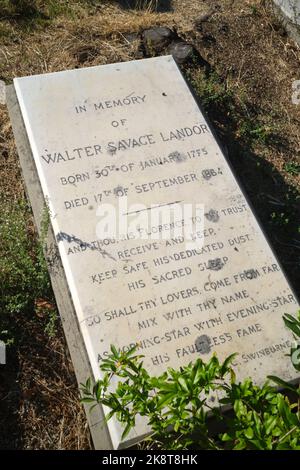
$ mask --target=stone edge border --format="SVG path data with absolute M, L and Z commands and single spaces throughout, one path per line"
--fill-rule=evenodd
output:
M 62 264 L 59 256 L 54 256 L 54 260 L 49 267 L 50 278 L 61 319 L 64 332 L 78 384 L 85 382 L 88 377 L 93 377 L 92 372 L 83 340 L 80 330 L 76 314 L 68 287 Z M 26 189 L 26 194 L 31 206 L 36 226 L 39 233 L 45 206 L 45 202 L 33 158 L 15 90 L 13 85 L 6 86 L 6 100 L 16 144 Z M 92 438 L 95 450 L 113 450 L 112 443 L 106 423 L 103 410 L 100 405 L 96 407 L 90 412 L 90 407 L 84 403 L 84 407 Z M 47 240 L 47 246 L 51 248 L 51 252 L 57 253 L 55 237 L 50 226 L 48 231 Z M 48 260 L 49 256 L 47 251 L 46 257 Z

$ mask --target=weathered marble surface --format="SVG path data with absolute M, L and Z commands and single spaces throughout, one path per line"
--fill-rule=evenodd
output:
M 274 12 L 278 17 L 284 27 L 287 31 L 291 37 L 293 39 L 300 44 L 300 0 L 274 0 Z
M 282 11 L 291 22 L 300 26 L 300 1 L 298 0 L 274 0 L 274 2 Z
M 94 375 L 99 378 L 99 362 L 108 352 L 111 344 L 126 348 L 138 341 L 147 366 L 157 375 L 167 366 L 177 367 L 200 357 L 207 359 L 214 351 L 222 358 L 233 352 L 239 352 L 235 366 L 240 378 L 251 376 L 259 383 L 269 374 L 276 374 L 289 381 L 296 377 L 285 354 L 289 351 L 291 336 L 283 326 L 282 314 L 296 312 L 298 304 L 244 196 L 202 114 L 171 56 L 14 79 L 14 83 L 44 194 L 51 214 L 51 220 Z M 99 240 L 96 233 L 101 221 L 100 209 L 113 207 L 123 215 L 129 213 L 128 238 Z M 156 220 L 157 206 L 175 209 L 174 222 L 177 228 L 189 227 L 183 239 L 177 234 L 166 239 L 157 238 L 159 233 L 165 235 L 168 222 Z M 117 422 L 111 420 L 109 428 L 115 448 L 119 445 L 121 431 Z M 138 437 L 146 431 L 141 422 L 129 439 Z M 199 212 L 179 214 L 186 204 Z M 194 240 L 188 240 L 187 233 L 192 231 Z M 134 222 L 139 223 L 139 230 L 134 230 Z

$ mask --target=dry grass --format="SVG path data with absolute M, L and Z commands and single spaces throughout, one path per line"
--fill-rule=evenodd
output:
M 0 448 L 17 449 L 66 449 L 79 450 L 91 448 L 90 434 L 87 425 L 84 411 L 79 402 L 79 394 L 71 361 L 67 349 L 61 327 L 58 328 L 55 338 L 49 339 L 44 332 L 45 320 L 36 317 L 33 312 L 32 318 L 27 317 L 19 319 L 17 327 L 23 330 L 19 332 L 17 351 L 10 350 L 8 358 L 9 369 L 4 376 L 0 376 Z
M 150 11 L 136 11 L 124 10 L 115 2 L 108 1 L 95 8 L 87 9 L 76 3 L 72 18 L 69 14 L 57 17 L 49 24 L 28 30 L 18 23 L 3 20 L 2 29 L 9 31 L 9 35 L 0 35 L 0 78 L 9 84 L 14 77 L 58 71 L 62 70 L 129 60 L 135 57 L 137 50 L 136 44 L 129 44 L 124 34 L 143 30 L 159 24 L 173 26 L 177 15 L 169 13 L 158 14 Z M 23 197 L 24 190 L 21 178 L 19 165 L 7 111 L 5 105 L 0 105 L 0 159 L 1 192 L 14 198 Z M 82 60 L 83 55 L 86 59 Z
M 90 448 L 91 444 L 84 411 L 79 404 L 79 394 L 74 377 L 73 368 L 65 346 L 65 341 L 60 332 L 56 339 L 43 345 L 38 345 L 38 352 L 43 351 L 42 355 L 38 353 L 34 360 L 29 360 L 27 346 L 24 344 L 24 351 L 19 351 L 26 360 L 22 360 L 22 369 L 27 375 L 31 370 L 30 378 L 25 381 L 25 373 L 22 376 L 22 381 L 18 384 L 22 389 L 22 397 L 19 405 L 18 414 L 23 436 L 23 448 L 32 449 L 54 449 L 58 450 L 65 449 L 81 450 Z
M 60 16 L 51 22 L 47 28 L 41 27 L 26 34 L 18 25 L 10 26 L 10 37 L 4 38 L 0 53 L 0 77 L 8 82 L 15 76 L 21 76 L 30 74 L 51 72 L 78 67 L 77 52 L 83 48 L 90 48 L 93 52 L 88 63 L 93 65 L 132 59 L 132 54 L 124 38 L 124 34 L 143 30 L 159 24 L 174 26 L 176 19 L 176 15 L 169 13 L 155 13 L 148 10 L 138 11 L 123 10 L 115 2 L 105 2 L 92 12 L 79 8 L 74 17 Z M 7 22 L 4 23 L 8 29 Z
M 50 339 L 44 332 L 46 319 L 32 311 L 30 318 L 27 314 L 17 319 L 14 328 L 17 332 L 17 349 L 13 348 L 9 356 L 10 371 L 0 375 L 0 448 L 47 449 L 88 449 L 92 446 L 84 412 L 79 402 L 79 392 L 61 326 L 55 338 Z M 145 11 L 122 10 L 116 2 L 104 2 L 100 7 L 88 9 L 77 3 L 72 14 L 61 15 L 49 23 L 41 24 L 33 28 L 15 21 L 4 19 L 0 24 L 0 78 L 9 84 L 14 77 L 119 61 L 131 59 L 136 52 L 135 44 L 130 45 L 124 35 L 134 31 L 140 31 L 158 24 L 167 24 L 173 27 L 174 15 L 153 13 L 149 9 Z M 1 196 L 10 201 L 17 201 L 25 197 L 24 188 L 12 132 L 5 105 L 0 105 L 0 168 Z M 81 63 L 83 51 L 87 60 Z
M 287 182 L 299 187 L 300 181 L 300 176 L 290 175 L 284 171 L 284 165 L 291 160 L 296 161 L 300 159 L 300 107 L 292 103 L 292 84 L 294 80 L 299 79 L 300 55 L 300 47 L 286 35 L 280 23 L 270 14 L 272 10 L 270 1 L 250 0 L 235 2 L 235 12 L 229 8 L 230 0 L 221 2 L 228 7 L 215 11 L 209 21 L 203 23 L 200 28 L 196 28 L 186 33 L 188 38 L 200 46 L 202 54 L 220 76 L 224 78 L 234 94 L 236 98 L 245 109 L 245 115 L 261 115 L 263 121 L 268 125 L 276 129 L 277 137 L 281 139 L 282 145 L 266 147 L 257 146 L 257 150 L 278 170 Z
M 10 84 L 14 77 L 130 60 L 139 57 L 138 44 L 126 40 L 126 33 L 140 32 L 157 24 L 174 28 L 193 44 L 232 92 L 234 108 L 233 116 L 225 106 L 214 105 L 209 111 L 214 124 L 220 129 L 223 141 L 228 147 L 233 162 L 253 202 L 267 226 L 269 213 L 275 208 L 287 207 L 285 197 L 289 189 L 299 187 L 300 175 L 293 175 L 285 171 L 285 163 L 299 161 L 300 147 L 300 108 L 291 103 L 291 82 L 299 78 L 300 50 L 281 30 L 271 17 L 268 2 L 257 0 L 216 1 L 172 0 L 173 12 L 157 13 L 150 8 L 139 10 L 122 8 L 118 1 L 104 1 L 95 6 L 88 2 L 70 1 L 68 10 L 63 10 L 50 21 L 22 21 L 18 18 L 4 18 L 0 23 L 0 79 Z M 85 449 L 91 446 L 83 410 L 79 403 L 78 389 L 61 326 L 56 337 L 50 340 L 44 332 L 45 320 L 33 311 L 31 315 L 17 318 L 15 327 L 19 333 L 19 345 L 10 358 L 10 371 L 0 378 L 0 436 L 0 447 L 42 449 Z M 15 146 L 6 108 L 0 104 L 0 177 L 1 193 L 7 200 L 14 201 L 24 198 L 24 190 Z M 241 139 L 241 123 L 248 115 L 258 117 L 276 129 L 278 141 L 267 145 L 258 141 L 248 142 Z M 298 254 L 290 245 L 297 234 L 297 219 L 292 226 L 275 231 L 273 240 L 279 239 L 278 249 L 286 259 L 286 267 L 295 279 L 300 278 L 296 263 Z M 192 73 L 194 78 L 200 73 L 196 64 Z M 203 15 L 208 15 L 208 19 L 202 22 Z

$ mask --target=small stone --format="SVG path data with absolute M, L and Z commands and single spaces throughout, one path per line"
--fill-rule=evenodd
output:
M 159 53 L 163 51 L 171 42 L 174 36 L 173 31 L 166 27 L 157 27 L 153 28 L 143 31 L 143 40 L 146 51 L 148 55 L 152 55 L 155 53 Z
M 189 44 L 188 44 L 184 41 L 176 41 L 172 42 L 168 49 L 168 51 L 173 57 L 177 63 L 182 64 L 184 63 L 192 57 L 194 50 L 193 46 Z

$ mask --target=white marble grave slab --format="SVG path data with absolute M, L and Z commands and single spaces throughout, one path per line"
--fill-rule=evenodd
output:
M 172 57 L 157 58 L 14 79 L 14 83 L 44 195 L 49 207 L 52 224 L 84 340 L 95 377 L 100 377 L 99 363 L 107 354 L 112 344 L 125 349 L 138 342 L 147 366 L 153 374 L 159 374 L 167 367 L 177 367 L 201 357 L 205 360 L 215 351 L 221 359 L 237 351 L 236 370 L 240 379 L 250 376 L 259 384 L 269 374 L 276 374 L 287 380 L 295 379 L 295 374 L 287 356 L 292 338 L 283 325 L 282 317 L 284 313 L 294 314 L 299 307 L 286 279 L 202 113 L 199 109 Z M 113 230 L 115 218 L 108 219 L 104 211 L 116 210 L 129 225 L 122 239 L 119 233 L 97 234 L 103 225 Z M 120 444 L 121 428 L 115 421 L 110 421 L 108 425 L 115 448 Z M 141 422 L 129 439 L 137 439 L 147 430 Z M 170 227 L 176 228 L 177 232 L 167 233 Z

